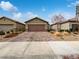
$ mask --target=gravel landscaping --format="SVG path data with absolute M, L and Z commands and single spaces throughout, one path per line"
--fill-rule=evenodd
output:
M 79 41 L 79 33 L 74 33 L 62 32 L 51 32 L 53 38 L 57 40 L 54 41 Z

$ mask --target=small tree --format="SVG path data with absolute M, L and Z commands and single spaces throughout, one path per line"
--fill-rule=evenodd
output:
M 63 15 L 60 14 L 52 16 L 51 21 L 52 19 L 52 23 L 60 23 L 64 21 L 65 21 L 65 19 Z
M 64 21 L 65 21 L 64 15 L 63 17 L 61 14 L 59 14 L 57 15 L 52 16 L 51 21 L 52 19 L 52 23 L 56 23 L 57 25 L 57 31 L 60 31 L 60 27 L 61 27 L 60 23 Z
M 2 40 L 2 36 L 6 34 L 5 33 L 4 31 L 0 31 L 1 38 Z

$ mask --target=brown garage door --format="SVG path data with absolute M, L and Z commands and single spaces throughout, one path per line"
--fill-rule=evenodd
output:
M 45 25 L 40 25 L 34 24 L 36 25 L 28 25 L 28 31 L 35 31 L 33 32 L 40 31 L 45 31 Z

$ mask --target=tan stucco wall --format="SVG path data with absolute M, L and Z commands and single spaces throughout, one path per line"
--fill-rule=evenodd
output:
M 15 24 L 15 22 L 5 19 L 0 19 L 0 24 Z
M 35 19 L 29 22 L 30 23 L 46 23 L 38 19 Z
M 66 23 L 62 23 L 60 26 L 60 30 L 70 30 L 72 28 L 72 24 L 79 24 L 78 22 L 68 22 Z M 57 24 L 54 25 L 53 26 L 52 24 L 51 29 L 54 29 L 56 32 L 58 30 L 57 25 Z
M 60 31 L 61 27 L 60 24 L 54 24 L 56 25 L 52 25 L 51 28 L 51 29 L 56 31 Z
M 61 24 L 61 30 L 69 30 L 70 28 L 70 22 L 65 23 Z
M 45 24 L 45 29 L 48 30 L 48 26 L 49 26 L 47 23 L 37 19 L 34 20 L 29 22 L 25 24 L 26 26 L 26 30 L 28 30 L 28 25 L 31 24 Z
M 25 29 L 25 25 L 17 23 L 16 22 L 16 27 L 18 30 L 22 30 Z
M 51 28 L 52 29 L 56 31 L 57 31 L 57 25 L 52 25 Z
M 6 25 L 3 27 L 6 27 L 1 29 L 4 29 L 6 32 L 5 28 L 9 30 L 6 31 L 12 31 L 10 30 L 16 31 L 16 28 L 21 29 L 21 28 L 25 28 L 26 27 L 22 24 L 17 23 L 11 20 L 5 19 L 0 19 L 0 25 L 2 28 L 2 25 Z M 11 27 L 8 26 L 11 25 Z
M 79 24 L 78 22 L 69 22 L 61 24 L 61 29 L 66 30 L 70 30 L 71 27 L 72 29 L 72 24 Z
M 15 25 L 16 23 L 12 21 L 5 19 L 0 19 L 0 29 L 2 26 L 3 31 L 9 31 L 10 30 L 16 28 Z M 10 26 L 9 27 L 9 25 L 10 25 Z M 6 29 L 7 30 L 5 30 L 5 29 Z

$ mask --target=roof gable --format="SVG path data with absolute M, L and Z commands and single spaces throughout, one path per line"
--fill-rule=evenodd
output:
M 28 23 L 34 21 L 39 21 L 43 22 L 48 23 L 48 22 L 44 20 L 37 17 L 34 18 L 29 20 L 24 23 Z
M 51 26 L 59 24 L 64 24 L 65 23 L 72 22 L 79 23 L 78 19 L 76 18 L 71 18 L 73 19 L 69 19 L 65 21 L 58 23 L 51 24 Z
M 11 21 L 16 23 L 23 24 L 24 26 L 24 24 L 18 21 L 11 19 L 7 17 L 4 17 L 4 16 L 0 18 L 0 20 L 3 19 Z

